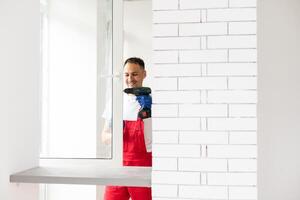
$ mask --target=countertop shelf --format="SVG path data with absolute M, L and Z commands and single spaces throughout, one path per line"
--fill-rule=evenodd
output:
M 10 177 L 10 182 L 21 183 L 31 183 L 54 184 L 71 184 L 94 185 L 109 185 L 128 186 L 147 187 L 151 187 L 151 167 L 133 167 L 111 168 L 106 168 L 80 167 L 37 167 L 28 170 L 13 174 Z

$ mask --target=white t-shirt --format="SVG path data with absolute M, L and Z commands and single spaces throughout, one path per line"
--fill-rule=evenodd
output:
M 136 98 L 136 96 L 124 93 L 123 96 L 123 120 L 134 121 L 136 121 L 138 117 L 138 113 L 141 107 Z M 143 119 L 144 125 L 144 135 L 145 145 L 148 153 L 152 151 L 152 118 L 145 118 L 147 119 Z M 104 111 L 102 115 L 102 117 L 110 122 L 111 122 L 112 118 L 111 106 L 112 102 L 108 101 Z

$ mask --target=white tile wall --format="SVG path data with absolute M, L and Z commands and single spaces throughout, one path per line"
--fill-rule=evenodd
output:
M 256 62 L 257 58 L 256 49 L 230 49 L 229 52 L 229 61 L 232 62 Z
M 236 131 L 231 131 L 229 137 L 229 143 L 232 144 L 257 144 L 257 133 L 254 131 L 242 131 L 244 132 Z
M 175 185 L 156 185 L 152 187 L 152 197 L 176 197 L 178 192 L 178 187 Z
M 244 89 L 242 90 L 251 89 L 256 89 L 257 87 L 257 81 L 256 77 L 231 77 L 229 78 L 228 79 L 228 88 L 231 89 Z
M 179 54 L 179 61 L 183 63 L 193 63 L 198 62 L 198 63 L 217 62 L 225 62 L 228 60 L 227 51 L 228 50 L 191 50 L 189 51 L 180 51 Z M 233 59 L 235 58 L 234 56 L 235 54 L 233 55 Z
M 153 0 L 153 66 L 150 73 L 154 77 L 153 92 L 153 141 L 153 173 L 152 178 L 153 200 L 162 200 L 214 199 L 227 200 L 257 200 L 256 177 L 256 131 L 257 127 L 256 118 L 257 87 L 256 82 L 257 69 L 256 58 L 256 0 Z
M 178 52 L 176 51 L 154 51 L 153 56 L 153 58 L 154 64 L 159 63 L 177 63 L 178 61 Z
M 177 90 L 177 78 L 157 78 L 156 77 L 155 82 L 152 83 L 152 89 L 155 90 Z M 233 79 L 232 81 L 234 81 Z M 233 82 L 232 84 L 234 84 Z
M 200 173 L 198 172 L 177 172 L 159 171 L 153 171 L 152 176 L 152 183 L 165 184 L 181 184 L 196 185 L 200 184 Z
M 256 172 L 257 168 L 257 163 L 256 159 L 229 159 L 228 162 L 228 168 L 230 172 Z
M 229 106 L 229 116 L 232 117 L 256 117 L 256 105 L 254 104 L 232 104 L 230 105 Z
M 207 174 L 208 178 L 208 185 L 232 185 L 237 186 L 235 185 L 243 186 L 247 186 L 256 185 L 256 173 L 209 173 Z
M 164 50 L 168 49 L 172 50 L 179 49 L 185 50 L 183 49 L 199 49 L 200 47 L 200 38 L 186 37 L 169 37 L 171 38 L 166 37 L 164 38 L 154 38 L 153 41 L 153 49 L 156 50 Z
M 227 170 L 227 160 L 225 159 L 212 159 L 186 158 L 179 158 L 179 170 L 182 171 L 202 171 L 200 172 L 207 171 L 215 171 L 226 172 Z
M 208 95 L 207 100 L 209 103 L 256 103 L 257 100 L 256 91 L 244 90 L 219 90 L 217 91 L 208 91 Z
M 158 91 L 153 93 L 153 102 L 156 103 L 199 103 L 200 101 L 200 91 Z
M 177 158 L 160 157 L 153 157 L 153 165 L 152 169 L 155 170 L 159 170 L 172 171 L 176 171 L 178 169 L 177 164 Z
M 227 34 L 227 23 L 222 22 L 220 23 L 193 23 L 179 24 L 179 36 L 193 36 L 212 35 L 222 35 Z
M 223 132 L 221 131 L 180 131 L 179 139 L 179 143 L 182 144 L 228 144 L 228 133 L 224 131 Z
M 155 64 L 152 68 L 152 74 L 156 76 L 157 77 L 172 77 L 195 76 L 201 76 L 201 64 L 179 64 L 175 63 L 177 64 Z
M 208 63 L 207 68 L 207 75 L 212 76 L 251 76 L 251 75 L 255 76 L 257 73 L 257 67 L 256 63 Z
M 152 30 L 153 34 L 153 36 L 178 36 L 178 25 L 176 24 L 153 24 Z M 237 32 L 239 27 L 232 26 L 234 27 L 232 29 L 233 33 L 234 31 Z
M 200 157 L 200 154 L 201 150 L 200 145 L 193 145 L 175 144 L 154 144 L 153 155 L 154 157 L 158 156 L 156 157 Z
M 256 22 L 229 22 L 229 34 L 233 34 L 231 35 L 238 34 L 256 34 Z
M 164 105 L 159 104 L 156 104 L 152 105 L 152 117 L 156 118 L 157 117 L 177 117 L 178 115 L 178 105 L 174 104 L 162 104 Z
M 227 78 L 223 77 L 186 77 L 182 78 L 179 78 L 178 80 L 179 90 L 193 90 L 212 89 L 226 89 L 227 87 Z
M 215 116 L 222 117 L 226 117 L 227 115 L 227 105 L 225 104 L 182 104 L 184 105 L 179 105 L 179 116 L 186 117 L 217 117 Z
M 178 9 L 178 0 L 165 0 L 161 2 L 155 1 L 153 1 L 152 8 L 154 10 L 171 10 L 176 9 L 174 10 Z
M 200 22 L 201 14 L 200 15 L 200 10 L 179 10 L 175 11 L 154 11 L 153 14 L 153 23 L 179 23 L 196 22 Z M 156 1 L 158 0 L 154 0 Z M 162 0 L 161 2 L 163 2 Z
M 246 35 L 240 36 L 240 35 L 238 36 L 234 35 L 236 36 L 208 36 L 208 48 L 212 49 L 237 48 L 255 48 L 256 46 L 256 36 L 244 36 Z
M 256 158 L 256 146 L 254 145 L 208 145 L 208 148 L 207 157 L 216 158 Z
M 229 8 L 227 9 L 208 9 L 207 14 L 207 21 L 211 22 L 214 21 L 222 22 L 227 21 L 227 22 L 236 21 L 255 21 L 256 19 L 256 9 L 254 8 L 239 8 L 241 9 L 233 8 Z
M 201 124 L 201 123 L 200 119 L 196 118 L 153 118 L 153 128 L 154 132 L 156 130 L 200 130 Z
M 174 144 L 178 143 L 178 131 L 155 131 L 153 134 L 153 142 L 157 144 L 165 143 L 166 144 L 170 144 L 174 143 Z
M 221 186 L 222 187 L 210 186 L 179 186 L 179 197 L 191 198 L 196 199 L 226 199 L 227 197 L 227 187 Z
M 256 0 L 229 0 L 229 7 L 256 7 Z
M 257 188 L 255 187 L 229 187 L 229 198 L 235 200 L 242 200 L 257 199 Z
M 232 130 L 236 130 L 238 131 L 243 130 L 247 131 L 248 130 L 256 130 L 257 126 L 256 119 L 254 118 L 209 118 L 208 121 L 208 130 L 221 130 L 219 131 L 225 130 L 229 131 Z
M 180 0 L 180 9 L 192 9 L 209 8 L 221 8 L 228 7 L 228 0 Z

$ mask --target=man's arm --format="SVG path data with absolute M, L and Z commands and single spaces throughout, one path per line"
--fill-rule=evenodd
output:
M 111 122 L 109 120 L 105 120 L 104 126 L 101 134 L 101 140 L 103 143 L 108 145 L 111 144 L 112 133 L 110 132 L 112 132 L 111 129 Z

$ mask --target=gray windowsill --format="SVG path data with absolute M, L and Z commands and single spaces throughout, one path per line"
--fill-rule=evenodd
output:
M 55 184 L 72 184 L 95 185 L 111 185 L 128 186 L 147 187 L 151 187 L 151 167 L 134 167 L 112 168 L 103 169 L 87 167 L 37 167 L 25 171 L 13 174 L 10 177 L 10 182 L 21 183 L 32 183 Z

